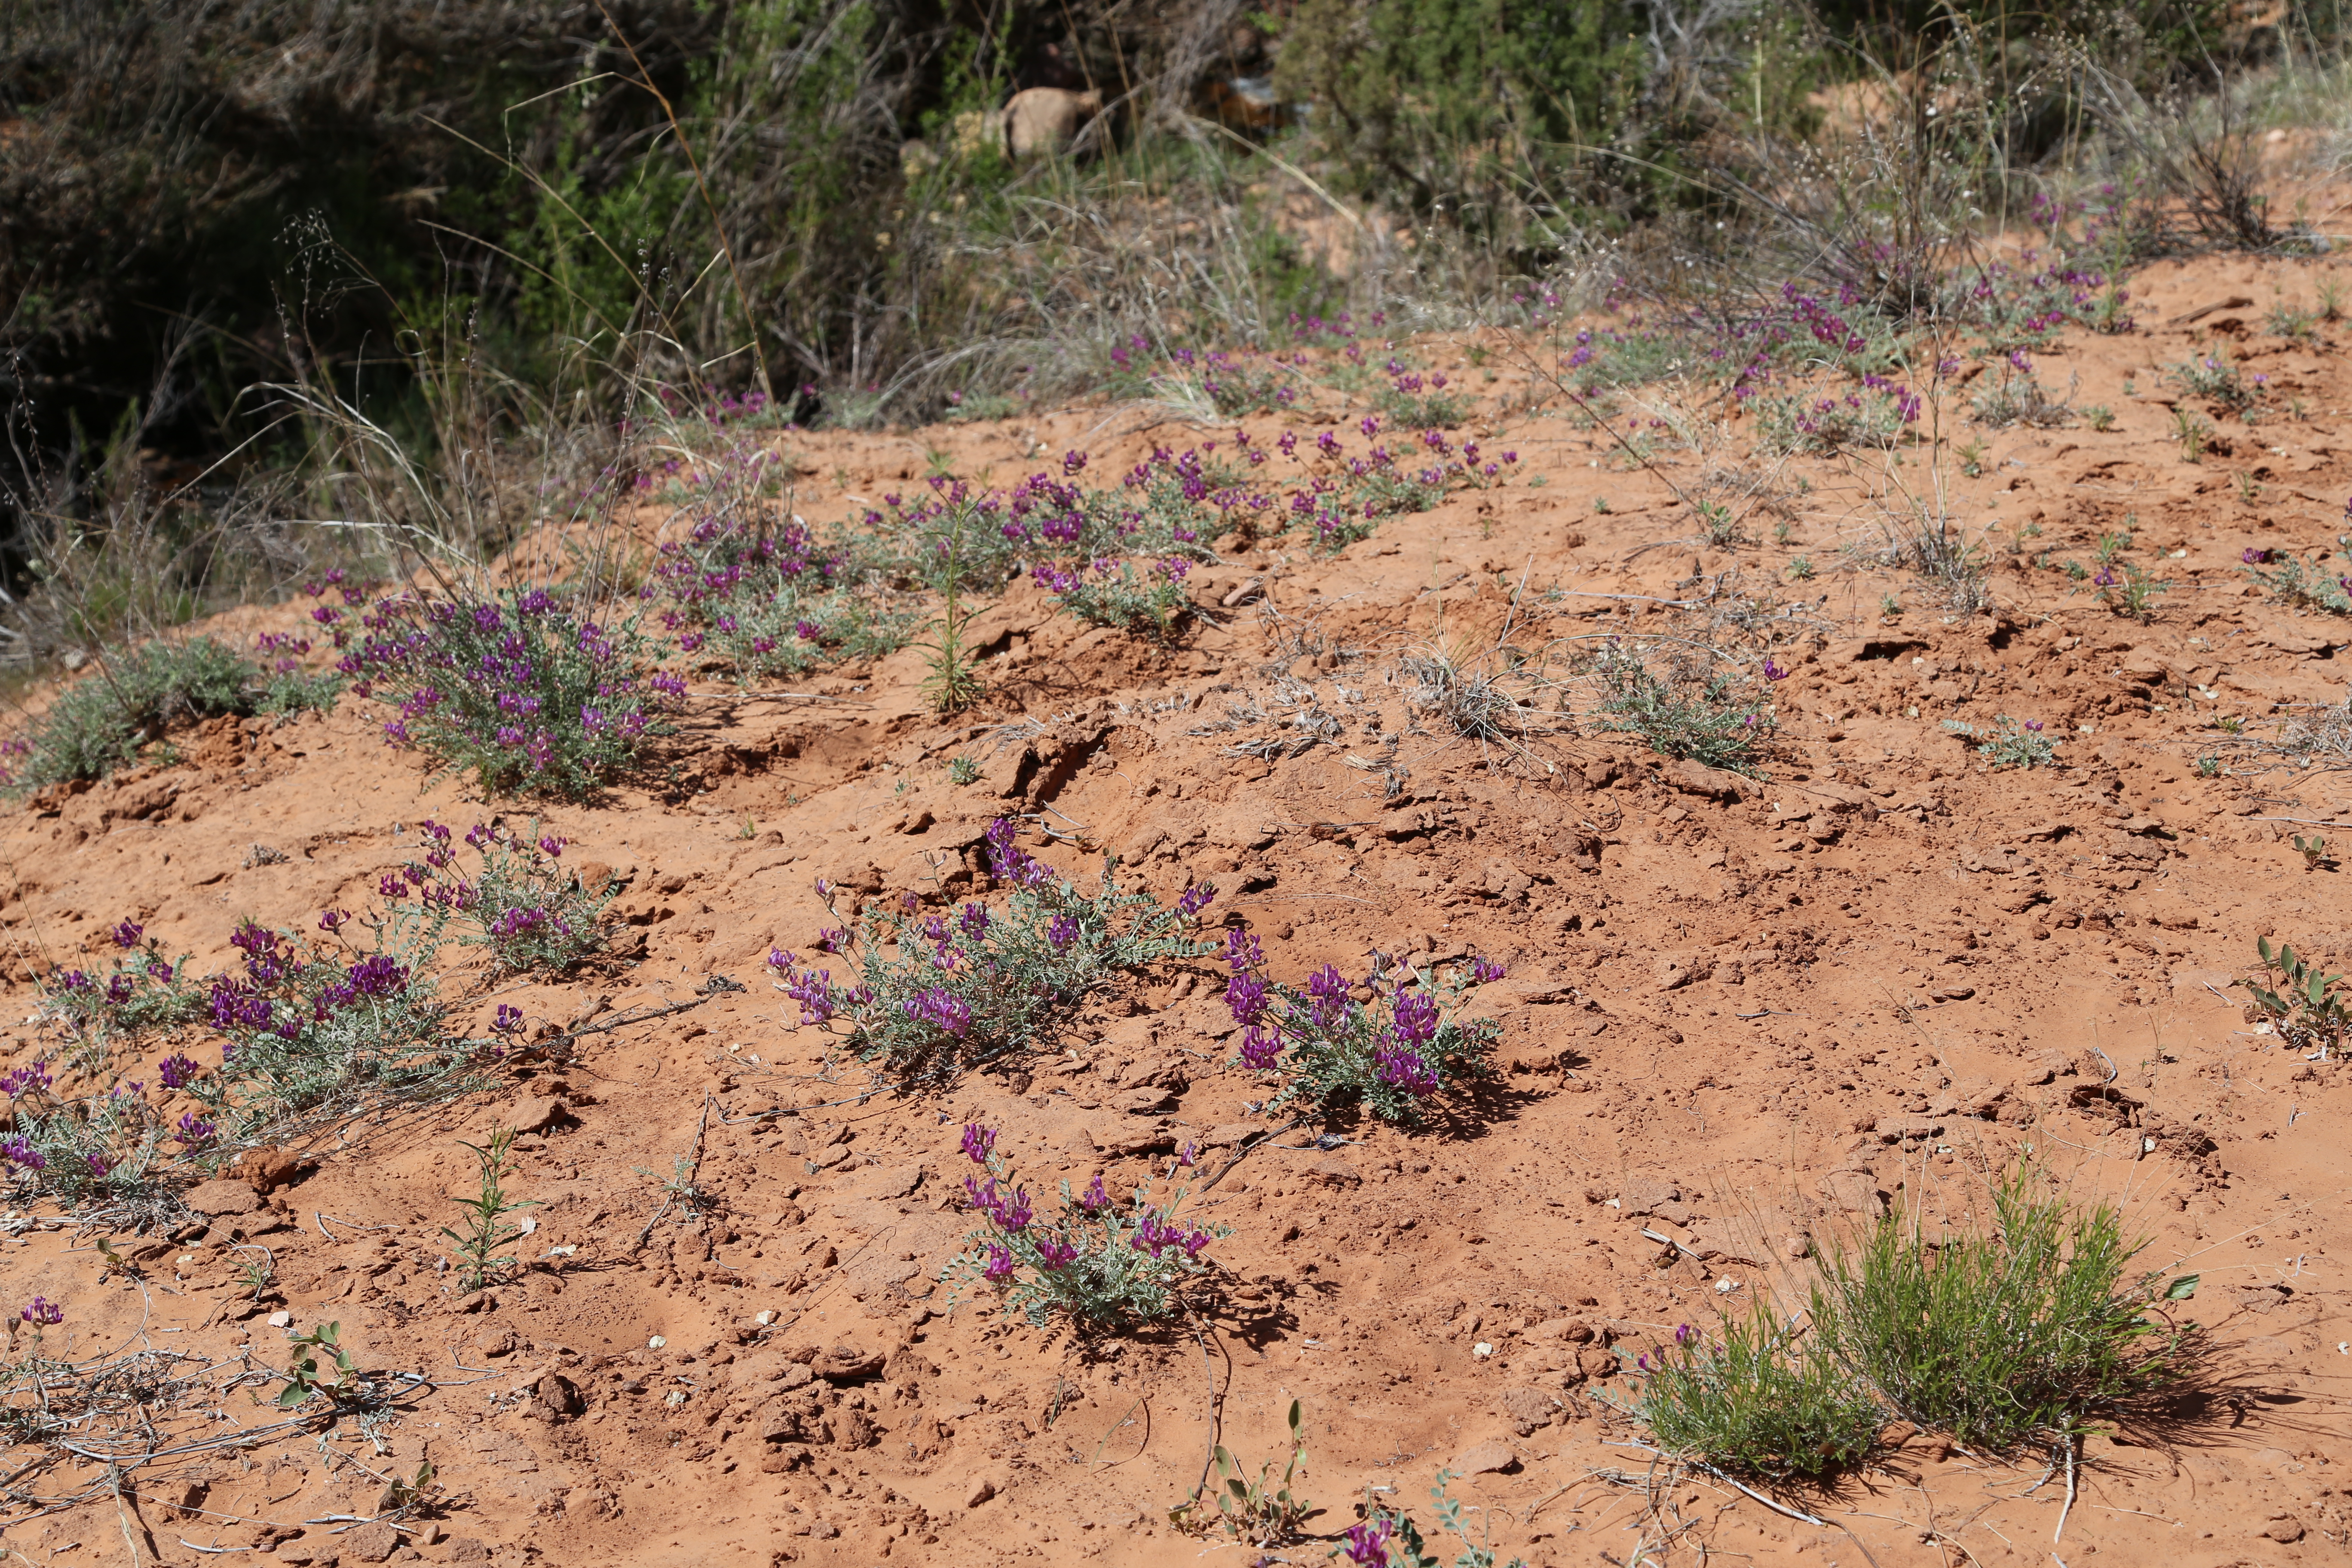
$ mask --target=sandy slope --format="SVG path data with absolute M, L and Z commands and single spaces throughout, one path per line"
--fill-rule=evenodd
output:
M 2147 626 L 2115 616 L 2063 575 L 1996 552 L 1994 614 L 1953 620 L 1906 579 L 1827 568 L 1878 516 L 1867 478 L 1822 459 L 1780 470 L 1789 542 L 1706 552 L 1664 483 L 1558 418 L 1513 421 L 1520 477 L 1397 523 L 1330 560 L 1261 547 L 1192 579 L 1211 618 L 1172 652 L 1081 626 L 1025 584 L 983 612 L 990 707 L 950 723 L 923 710 L 913 653 L 772 694 L 697 689 L 678 791 L 544 818 L 630 881 L 620 911 L 643 959 L 499 997 L 549 1023 L 695 996 L 714 973 L 743 987 L 518 1069 L 509 1099 L 348 1129 L 304 1177 L 113 1283 L 72 1228 L 20 1226 L 0 1297 L 64 1302 L 76 1354 L 122 1342 L 282 1365 L 282 1336 L 229 1289 L 232 1232 L 268 1247 L 295 1326 L 339 1318 L 365 1365 L 433 1379 L 384 1428 L 199 1453 L 132 1473 L 133 1500 L 38 1512 L 103 1472 L 59 1467 L 12 1491 L 3 1544 L 35 1563 L 236 1561 L 195 1549 L 270 1542 L 285 1563 L 379 1562 L 392 1537 L 310 1521 L 373 1513 L 385 1477 L 431 1459 L 448 1506 L 394 1558 L 549 1563 L 1193 1562 L 1164 1514 L 1198 1479 L 1212 1427 L 1251 1465 L 1278 1455 L 1283 1409 L 1303 1400 L 1316 1528 L 1344 1529 L 1368 1488 L 1419 1511 L 1442 1464 L 1504 1552 L 1539 1564 L 1625 1563 L 1644 1540 L 1765 1563 L 2043 1561 L 2064 1483 L 1919 1439 L 1797 1521 L 1705 1479 L 1645 1489 L 1638 1433 L 1614 1414 L 1625 1358 L 1762 1287 L 1801 1281 L 1807 1237 L 1900 1198 L 1966 1209 L 1979 1172 L 2028 1147 L 2203 1276 L 2194 1314 L 2221 1329 L 2231 1387 L 2168 1449 L 2092 1442 L 2059 1556 L 2193 1565 L 2328 1561 L 2344 1554 L 2345 1247 L 2344 1068 L 2283 1056 L 2221 994 L 2263 933 L 2347 958 L 2345 873 L 2305 868 L 2287 836 L 2352 822 L 2352 782 L 2231 752 L 2224 777 L 2197 776 L 2217 712 L 2269 736 L 2294 704 L 2337 701 L 2352 622 L 2279 611 L 2237 569 L 2246 548 L 2333 548 L 2352 482 L 2352 384 L 2341 351 L 2261 338 L 2259 307 L 2162 324 L 2220 300 L 2311 294 L 2310 267 L 2225 260 L 2160 265 L 2134 281 L 2147 331 L 2070 341 L 2042 373 L 2116 425 L 1987 435 L 1980 479 L 1953 479 L 1956 512 L 2074 558 L 2132 514 L 2137 558 L 2172 581 Z M 1210 877 L 1287 979 L 1379 951 L 1498 956 L 1507 1082 L 1418 1133 L 1349 1123 L 1253 1152 L 1207 1195 L 1228 1275 L 1205 1344 L 1181 1331 L 1088 1354 L 946 1304 L 937 1276 L 962 1235 L 961 1124 L 986 1121 L 1030 1182 L 1136 1179 L 1190 1141 L 1218 1168 L 1263 1091 L 1237 1069 L 1216 966 L 1157 976 L 1087 1016 L 1063 1053 L 919 1100 L 884 1093 L 774 992 L 760 960 L 825 923 L 818 877 L 866 894 L 971 887 L 980 834 L 999 813 L 1026 813 L 1039 854 L 1076 874 L 1108 847 L 1162 897 Z M 363 703 L 278 731 L 216 726 L 186 758 L 5 819 L 16 989 L 127 915 L 213 966 L 241 916 L 288 926 L 366 895 L 426 815 L 464 826 L 487 809 L 383 751 Z M 1533 649 L 1690 623 L 1628 595 L 1682 599 L 1735 565 L 1754 591 L 1803 553 L 1823 570 L 1780 591 L 1808 628 L 1777 691 L 1785 746 L 1767 782 L 1723 790 L 1533 693 L 1541 721 L 1523 747 L 1480 747 L 1406 708 L 1397 657 L 1419 643 Z M 919 470 L 926 446 L 1003 479 L 1036 452 L 1087 445 L 1107 467 L 1179 435 L 1145 410 L 1095 407 L 1022 425 L 792 438 L 829 509 Z M 538 1266 L 487 1300 L 455 1302 L 435 1264 L 474 1140 L 520 1110 Z M 2271 383 L 2276 416 L 2184 463 L 2156 371 L 2220 333 Z M 2060 769 L 1987 773 L 1939 721 L 2009 712 L 2063 736 Z M 1338 740 L 1274 762 L 1227 753 L 1307 712 L 1338 720 Z M 674 1161 L 698 1153 L 709 1214 L 654 1217 Z M 12 1066 L 50 1048 L 23 1025 L 0 1033 Z M 268 1419 L 242 1388 L 211 1403 L 248 1426 Z M 291 606 L 233 617 L 237 633 L 294 624 Z

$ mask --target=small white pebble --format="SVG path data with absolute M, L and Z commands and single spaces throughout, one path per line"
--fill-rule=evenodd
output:
M 1480 1358 L 1484 1358 L 1493 1355 L 1495 1348 L 1490 1342 L 1479 1342 L 1474 1347 L 1474 1355 Z
M 289 1311 L 282 1310 L 272 1314 L 266 1320 L 269 1327 L 279 1329 L 289 1328 L 292 1321 L 292 1314 Z
M 666 1338 L 660 1335 L 651 1336 L 647 1342 L 647 1348 L 656 1350 L 665 1348 L 667 1343 Z
M 777 1313 L 772 1310 L 763 1310 L 754 1316 L 754 1321 L 758 1326 L 764 1327 L 772 1325 L 776 1321 Z

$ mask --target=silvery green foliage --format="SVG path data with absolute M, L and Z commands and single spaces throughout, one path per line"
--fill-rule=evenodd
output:
M 852 1047 L 900 1085 L 944 1083 L 967 1069 L 1041 1046 L 1088 994 L 1126 973 L 1170 959 L 1201 956 L 1216 949 L 1194 933 L 1213 890 L 1197 887 L 1169 909 L 1147 893 L 1121 889 L 1111 859 L 1091 891 L 1064 879 L 1017 846 L 1015 824 L 1000 818 L 988 832 L 993 874 L 1012 889 L 999 905 L 967 900 L 959 910 L 922 917 L 911 894 L 899 908 L 869 914 L 853 940 L 845 927 L 820 933 L 819 947 L 833 953 L 859 950 L 860 982 L 852 987 L 835 982 L 831 970 L 790 952 L 771 952 L 770 960 L 807 1025 L 847 1024 Z
M 982 1220 L 941 1277 L 957 1283 L 956 1303 L 984 1290 L 993 1295 L 1000 1310 L 1042 1329 L 1064 1322 L 1083 1331 L 1111 1331 L 1160 1321 L 1182 1310 L 1184 1287 L 1212 1268 L 1201 1254 L 1212 1242 L 1230 1234 L 1230 1226 L 1181 1225 L 1177 1218 L 1189 1189 L 1174 1186 L 1155 1201 L 1150 1188 L 1138 1187 L 1124 1205 L 1107 1190 L 1099 1173 L 1085 1194 L 1074 1194 L 1067 1181 L 1059 1184 L 1059 1214 L 1050 1219 L 1036 1214 L 1028 1189 L 1016 1184 L 1010 1164 L 993 1151 L 997 1131 L 973 1123 L 963 1130 L 962 1152 L 987 1174 L 965 1177 L 967 1203 Z M 1191 1164 L 1190 1149 L 1171 1164 L 1170 1174 Z

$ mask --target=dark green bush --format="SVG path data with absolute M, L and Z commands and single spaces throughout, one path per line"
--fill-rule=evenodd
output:
M 1512 202 L 1530 179 L 1546 185 L 1581 148 L 1606 145 L 1619 138 L 1645 77 L 1643 47 L 1633 36 L 1633 8 L 1607 0 L 1304 0 L 1282 31 L 1276 83 L 1285 99 L 1311 102 L 1317 133 L 1340 161 L 1358 193 L 1401 195 L 1415 211 L 1472 218 Z

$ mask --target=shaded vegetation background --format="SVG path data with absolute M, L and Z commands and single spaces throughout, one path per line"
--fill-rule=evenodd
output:
M 1121 343 L 1273 342 L 1292 313 L 1395 310 L 1401 326 L 1472 318 L 1528 284 L 1601 276 L 1626 248 L 1674 254 L 1693 279 L 1821 272 L 1904 304 L 1901 268 L 1852 264 L 1892 241 L 1925 258 L 2070 172 L 2146 150 L 2148 124 L 2119 138 L 2116 107 L 2179 126 L 2219 100 L 2227 140 L 2233 83 L 2282 59 L 2332 59 L 2344 28 L 2337 3 L 2257 10 L 2234 0 L 2069 0 L 2021 9 L 1991 0 L 1825 0 L 1813 10 L 1741 0 L 25 0 L 0 10 L 0 382 L 8 440 L 0 551 L 6 657 L 20 658 L 289 579 L 320 549 L 289 519 L 337 520 L 341 499 L 318 479 L 335 414 L 425 467 L 529 433 L 594 470 L 607 423 L 655 380 L 693 400 L 754 393 L 799 422 L 851 424 L 993 411 L 1117 381 Z M 1093 155 L 1017 165 L 968 145 L 970 116 L 1028 85 L 1097 88 L 1113 107 Z M 1267 131 L 1212 124 L 1204 82 L 1265 78 L 1304 121 Z M 511 527 L 490 458 L 474 458 L 470 497 L 422 509 Z M 1847 88 L 1877 162 L 1828 153 L 1822 102 Z

